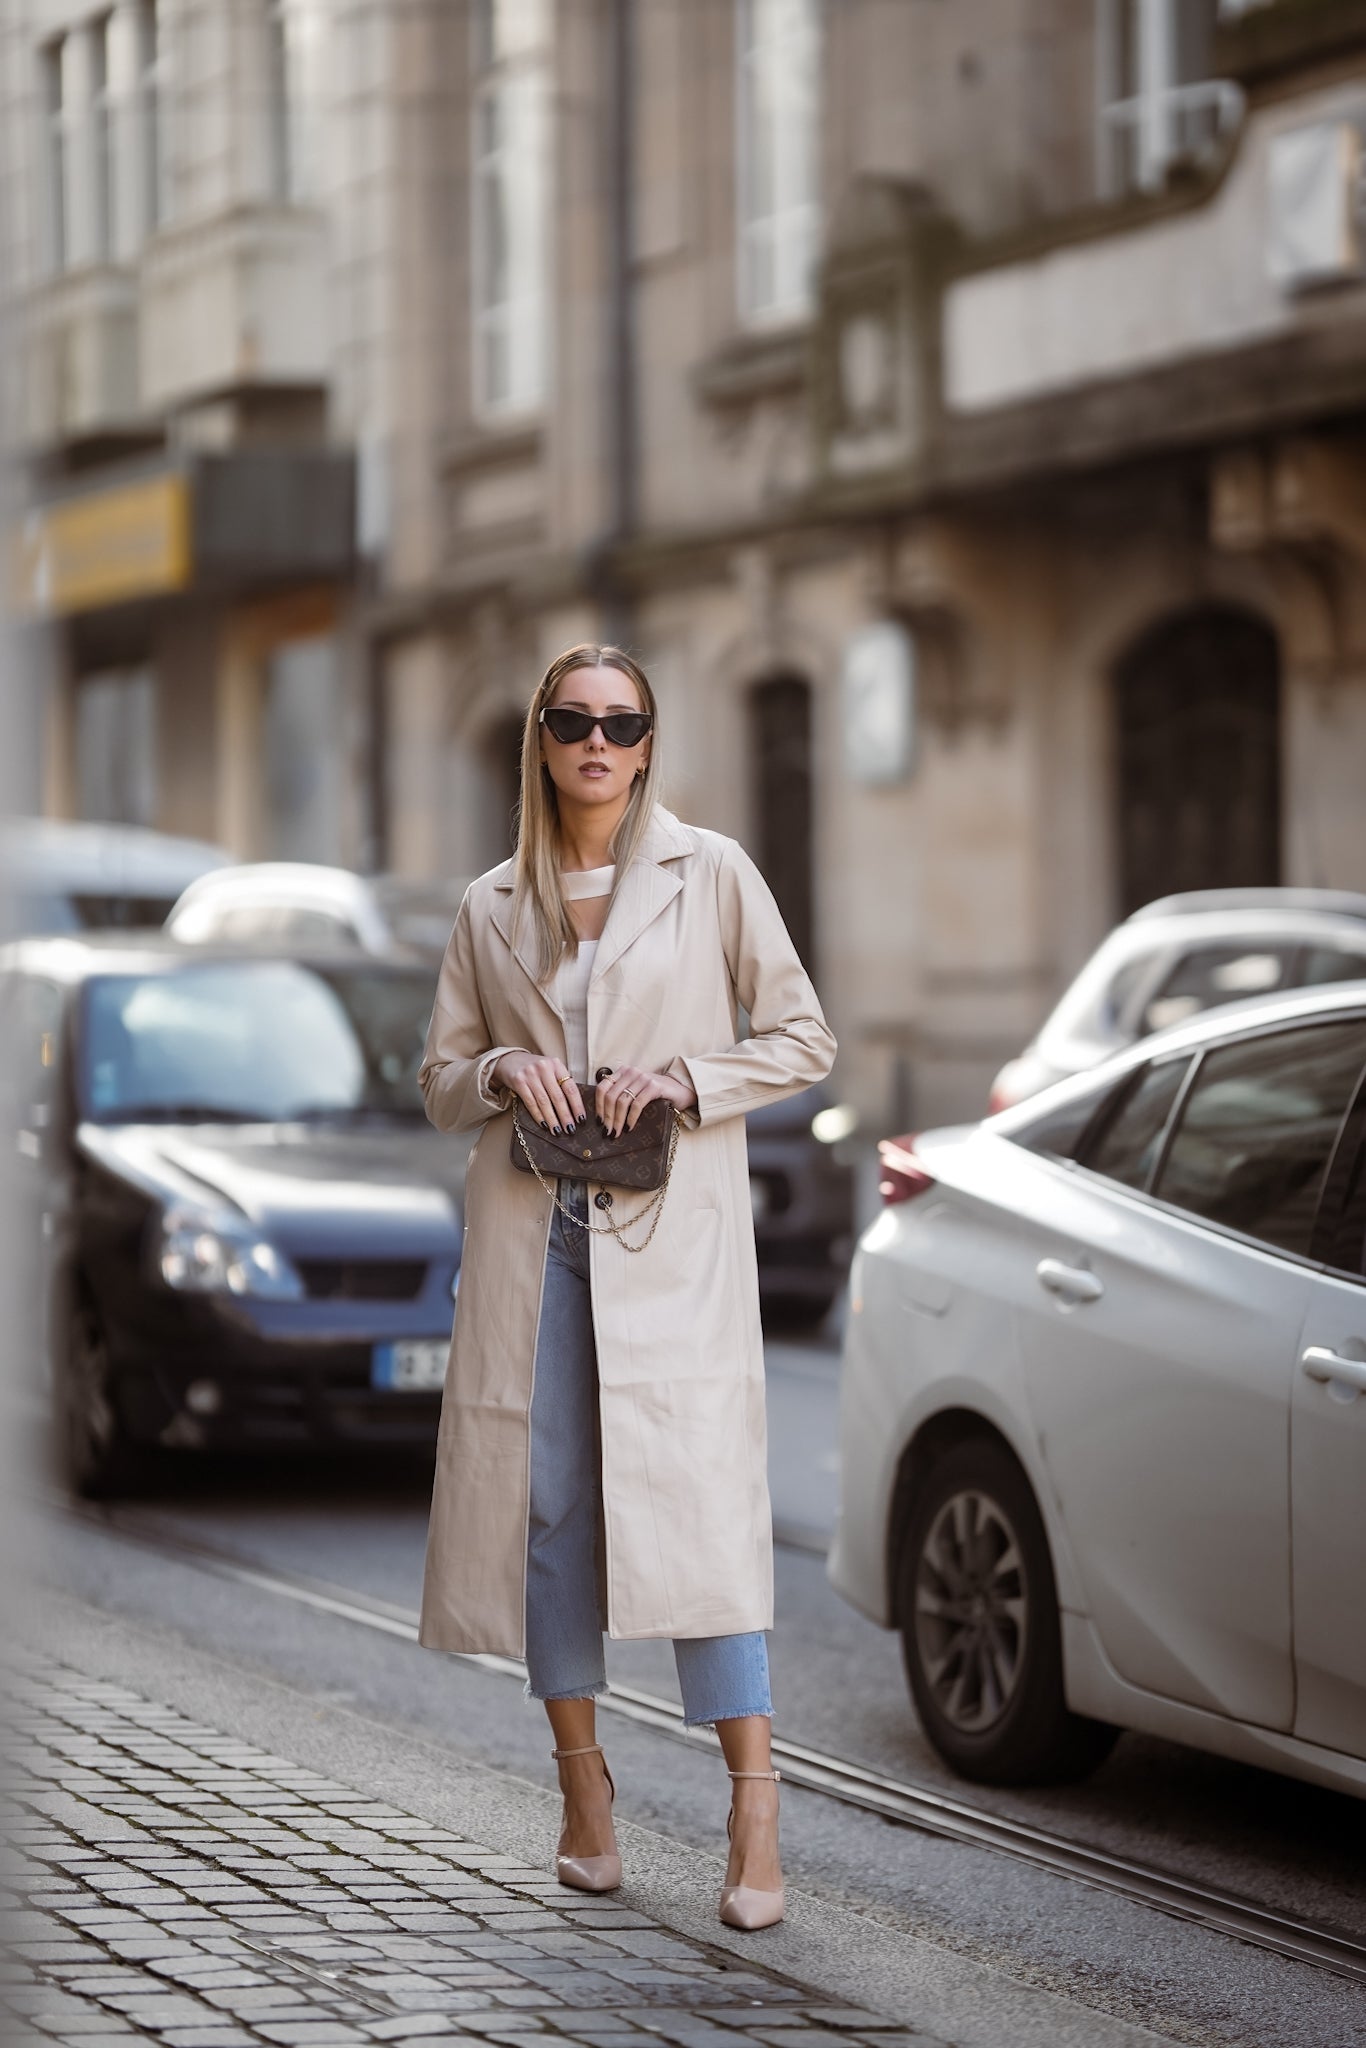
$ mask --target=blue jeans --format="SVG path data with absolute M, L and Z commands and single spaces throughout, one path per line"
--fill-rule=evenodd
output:
M 588 1232 L 555 1208 L 547 1251 L 531 1413 L 530 1499 L 525 1610 L 528 1695 L 543 1700 L 597 1696 L 606 1689 L 603 1636 L 606 1610 L 597 1365 L 591 1308 Z M 687 1726 L 771 1711 L 766 1636 L 755 1632 L 716 1637 L 676 1639 L 673 1646 Z M 560 1180 L 559 1197 L 580 1219 L 592 1215 L 585 1182 Z

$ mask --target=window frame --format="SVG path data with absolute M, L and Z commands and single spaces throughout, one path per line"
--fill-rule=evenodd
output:
M 470 347 L 470 404 L 476 421 L 495 426 L 538 418 L 549 399 L 551 354 L 549 331 L 553 302 L 551 287 L 554 126 L 553 102 L 554 11 L 550 0 L 536 0 L 543 13 L 537 37 L 525 46 L 499 55 L 495 36 L 485 36 L 485 25 L 499 0 L 475 0 L 468 21 L 470 80 L 468 133 L 470 252 L 468 327 Z M 507 220 L 532 219 L 539 245 L 526 252 L 526 273 L 533 281 L 529 292 L 515 290 L 517 263 L 508 261 L 508 295 L 495 301 L 489 289 L 491 252 L 486 195 L 507 178 L 510 161 L 515 182 L 521 152 L 503 136 L 495 150 L 485 150 L 481 137 L 487 102 L 520 89 L 527 92 L 541 161 L 527 174 L 538 182 L 524 209 L 509 203 Z M 517 318 L 531 321 L 536 340 L 525 381 L 518 385 L 510 332 Z M 490 347 L 503 349 L 505 396 L 496 392 L 487 372 Z
M 1366 1146 L 1366 1059 L 1330 1149 L 1310 1236 L 1310 1252 L 1297 1253 L 1163 1199 L 1156 1191 L 1188 1098 L 1209 1055 L 1235 1045 L 1247 1045 L 1258 1039 L 1320 1028 L 1345 1021 L 1365 1021 L 1358 1010 L 1330 1011 L 1309 1018 L 1275 1019 L 1191 1049 L 1174 1050 L 1162 1058 L 1186 1058 L 1189 1062 L 1187 1074 L 1175 1097 L 1145 1187 L 1139 1188 L 1114 1180 L 1087 1165 L 1084 1154 L 1096 1141 L 1102 1127 L 1099 1119 L 1087 1130 L 1075 1158 L 1067 1164 L 1084 1173 L 1118 1197 L 1137 1200 L 1166 1216 L 1267 1256 L 1313 1271 L 1325 1271 L 1325 1205 L 1354 1113 L 1362 1116 L 1362 1144 Z M 1118 1116 L 1152 1061 L 1140 1061 L 1120 1094 L 1101 1106 Z
M 62 32 L 45 39 L 38 47 L 39 90 L 44 178 L 46 239 L 45 260 L 49 276 L 64 275 L 71 261 L 70 157 L 69 111 L 66 94 L 67 33 Z
M 89 56 L 90 177 L 91 187 L 92 254 L 96 263 L 109 264 L 117 260 L 119 231 L 118 210 L 118 104 L 112 46 L 115 16 L 111 7 L 92 16 L 87 25 Z
M 167 139 L 167 71 L 162 0 L 137 0 L 135 20 L 135 102 L 137 106 L 139 163 L 138 227 L 140 239 L 150 239 L 170 217 Z
M 262 15 L 266 77 L 265 108 L 270 193 L 277 205 L 304 208 L 317 204 L 323 188 L 322 145 L 324 114 L 316 51 L 310 48 L 310 38 L 318 33 L 317 0 L 264 0 Z
M 1171 1138 L 1194 1077 L 1203 1058 L 1204 1048 L 1172 1052 L 1137 1062 L 1122 1086 L 1101 1103 L 1079 1142 L 1074 1159 L 1076 1165 L 1110 1187 L 1149 1199 L 1165 1159 Z M 1186 1071 L 1177 1089 L 1160 1132 L 1146 1181 L 1141 1187 L 1117 1179 L 1089 1165 L 1089 1157 L 1124 1112 L 1151 1071 L 1184 1061 Z
M 1343 1118 L 1325 1174 L 1311 1245 L 1323 1270 L 1366 1289 L 1366 1168 L 1366 1071 L 1365 1067 Z M 1348 1230 L 1355 1231 L 1357 1266 L 1342 1263 L 1350 1242 Z
M 791 0 L 791 4 L 809 11 L 813 59 L 812 63 L 813 99 L 808 166 L 811 197 L 802 201 L 776 199 L 769 213 L 759 214 L 750 204 L 756 160 L 751 80 L 763 49 L 753 32 L 757 0 L 738 0 L 735 7 L 734 86 L 734 212 L 735 304 L 743 328 L 760 331 L 801 324 L 810 318 L 815 298 L 815 275 L 824 215 L 822 184 L 821 58 L 823 38 L 823 0 Z M 776 296 L 766 303 L 759 303 L 752 292 L 752 243 L 756 227 L 770 227 L 776 252 L 782 223 L 804 223 L 808 238 L 805 282 L 799 297 Z

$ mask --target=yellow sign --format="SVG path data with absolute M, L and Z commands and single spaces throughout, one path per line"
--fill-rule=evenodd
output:
M 185 475 L 167 472 L 139 482 L 90 493 L 30 512 L 16 535 L 12 581 L 15 609 L 22 615 L 49 617 L 99 608 L 185 588 L 191 576 L 190 491 Z

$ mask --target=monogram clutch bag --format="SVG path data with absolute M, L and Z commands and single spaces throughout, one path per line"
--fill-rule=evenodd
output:
M 678 1116 L 672 1104 L 660 1097 L 646 1104 L 634 1129 L 623 1128 L 612 1138 L 600 1129 L 595 1118 L 596 1088 L 590 1084 L 579 1088 L 587 1116 L 577 1129 L 556 1133 L 542 1129 L 519 1101 L 514 1101 L 511 1157 L 513 1166 L 542 1178 L 564 1177 L 643 1191 L 659 1189 L 665 1182 Z

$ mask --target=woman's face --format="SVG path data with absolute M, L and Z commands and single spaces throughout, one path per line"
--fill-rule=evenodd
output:
M 573 803 L 594 807 L 619 804 L 629 795 L 634 779 L 649 759 L 651 740 L 649 733 L 635 747 L 619 747 L 608 741 L 597 724 L 583 740 L 560 743 L 543 723 L 539 727 L 542 755 L 559 795 Z M 634 682 L 618 669 L 604 666 L 573 670 L 561 679 L 551 700 L 554 706 L 583 711 L 599 717 L 614 711 L 639 711 L 644 709 Z

